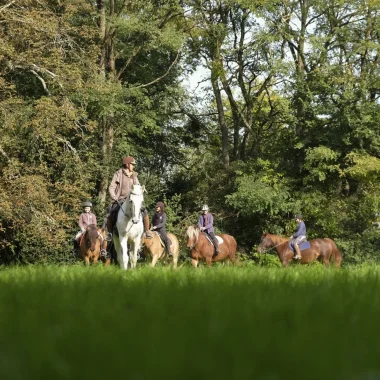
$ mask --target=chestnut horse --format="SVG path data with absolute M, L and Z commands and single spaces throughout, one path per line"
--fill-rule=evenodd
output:
M 335 267 L 340 267 L 342 255 L 335 243 L 332 239 L 327 238 L 325 239 L 317 239 L 309 241 L 310 245 L 310 248 L 301 251 L 301 260 L 296 260 L 303 264 L 307 264 L 312 262 L 317 259 L 328 267 L 332 256 Z M 264 249 L 272 247 L 276 250 L 282 264 L 285 268 L 293 259 L 294 253 L 289 247 L 289 239 L 277 235 L 266 233 L 264 233 L 261 238 L 261 242 L 258 248 L 260 254 Z
M 144 253 L 146 257 L 152 259 L 151 266 L 154 267 L 159 259 L 168 257 L 166 250 L 164 246 L 162 246 L 161 241 L 157 232 L 153 232 L 153 238 L 144 238 Z M 171 241 L 170 249 L 172 253 L 173 257 L 173 267 L 177 268 L 178 259 L 179 255 L 179 244 L 178 240 L 174 234 L 168 233 L 167 235 Z
M 87 228 L 85 232 L 82 236 L 80 241 L 80 245 L 79 254 L 84 261 L 87 266 L 91 263 L 96 263 L 98 262 L 102 245 L 106 245 L 106 243 L 99 234 L 100 232 L 94 223 L 86 227 Z
M 236 258 L 237 243 L 233 236 L 225 234 L 215 235 L 224 241 L 219 243 L 219 254 L 214 255 L 214 246 L 207 238 L 205 233 L 200 231 L 199 226 L 189 226 L 186 233 L 188 239 L 187 246 L 190 250 L 190 255 L 192 258 L 192 265 L 196 268 L 199 260 L 205 260 L 208 266 L 211 266 L 212 262 L 221 261 L 227 259 L 234 263 Z

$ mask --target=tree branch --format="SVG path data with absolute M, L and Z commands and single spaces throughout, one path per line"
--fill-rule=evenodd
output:
M 159 81 L 168 75 L 172 68 L 177 62 L 179 58 L 181 50 L 178 50 L 176 57 L 172 63 L 169 67 L 167 71 L 161 76 L 150 82 L 146 84 L 144 84 L 133 88 L 141 88 L 146 87 L 155 83 Z
M 28 70 L 37 77 L 40 81 L 45 91 L 48 96 L 51 96 L 51 94 L 48 88 L 47 87 L 45 80 L 34 70 L 30 69 L 32 70 Z
M 0 13 L 4 10 L 9 7 L 16 2 L 16 0 L 12 0 L 11 2 L 7 4 L 0 8 Z

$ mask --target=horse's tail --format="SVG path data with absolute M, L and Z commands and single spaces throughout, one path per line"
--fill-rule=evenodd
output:
M 332 239 L 325 239 L 329 241 L 332 247 L 332 254 L 333 260 L 335 267 L 339 268 L 341 264 L 342 258 L 342 254 L 338 248 L 337 247 L 335 243 Z

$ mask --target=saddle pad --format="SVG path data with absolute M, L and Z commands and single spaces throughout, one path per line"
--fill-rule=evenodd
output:
M 225 241 L 220 237 L 215 235 L 217 239 L 219 244 L 221 244 Z M 206 233 L 205 234 L 206 237 L 212 245 L 214 245 L 212 240 L 210 236 Z
M 305 241 L 300 244 L 299 245 L 301 251 L 304 250 L 309 249 L 311 247 L 310 242 L 306 241 Z M 292 244 L 289 241 L 289 248 L 290 248 L 292 252 L 296 252 L 295 251 Z

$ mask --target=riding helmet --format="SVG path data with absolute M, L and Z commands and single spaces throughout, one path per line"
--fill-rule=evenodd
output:
M 83 203 L 83 207 L 92 207 L 92 203 L 89 201 L 87 201 Z
M 303 219 L 301 214 L 296 214 L 295 217 L 295 219 L 298 219 L 302 220 Z
M 208 211 L 209 209 L 208 204 L 207 206 L 206 204 L 202 206 L 202 211 Z
M 136 164 L 136 163 L 135 159 L 131 156 L 127 156 L 125 157 L 124 157 L 122 161 L 122 165 L 135 164 Z
M 157 202 L 155 207 L 157 207 L 155 208 L 159 207 L 162 209 L 160 210 L 164 210 L 165 206 L 163 202 Z

